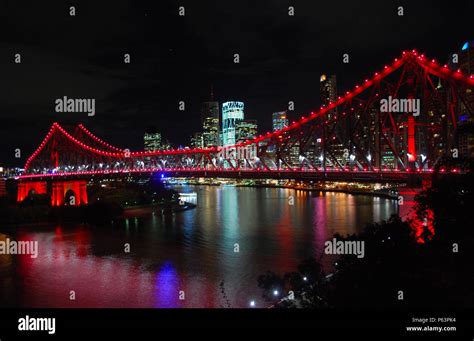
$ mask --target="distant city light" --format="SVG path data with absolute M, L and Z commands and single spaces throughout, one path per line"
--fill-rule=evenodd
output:
M 250 301 L 250 307 L 255 307 L 256 304 L 254 300 Z

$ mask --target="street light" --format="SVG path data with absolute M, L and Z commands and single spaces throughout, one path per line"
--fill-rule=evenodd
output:
M 255 307 L 256 304 L 254 300 L 250 301 L 250 307 Z

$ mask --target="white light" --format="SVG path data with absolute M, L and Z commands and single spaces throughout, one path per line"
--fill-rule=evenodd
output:
M 273 294 L 276 296 L 279 294 L 278 290 L 274 290 Z
M 368 154 L 367 158 L 369 162 L 372 160 L 371 154 Z
M 423 163 L 426 159 L 426 156 L 422 154 L 420 154 L 420 156 Z
M 253 300 L 251 301 L 250 302 L 250 307 L 255 307 L 255 303 L 256 304 L 254 300 Z
M 350 158 L 351 161 L 354 161 L 355 159 L 355 155 L 353 154 L 351 154 L 349 158 Z
M 307 277 L 303 277 L 303 280 L 306 281 L 307 281 Z

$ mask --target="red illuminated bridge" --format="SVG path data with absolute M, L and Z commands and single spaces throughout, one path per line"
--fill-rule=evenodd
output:
M 433 173 L 463 173 L 462 169 L 446 167 L 446 160 L 462 157 L 461 134 L 463 122 L 472 119 L 474 107 L 474 77 L 438 64 L 413 50 L 403 54 L 330 104 L 301 118 L 282 130 L 267 133 L 230 147 L 133 152 L 111 145 L 94 135 L 82 125 L 67 129 L 55 122 L 37 150 L 26 161 L 24 174 L 20 177 L 18 200 L 23 200 L 33 188 L 38 194 L 46 191 L 46 182 L 52 182 L 52 205 L 61 205 L 66 192 L 70 190 L 77 194 L 80 204 L 87 204 L 86 181 L 92 177 L 111 177 L 127 174 L 161 173 L 166 176 L 193 177 L 262 178 L 384 182 L 406 182 L 411 178 L 430 178 Z M 419 112 L 412 112 L 402 105 L 414 100 L 419 102 Z M 392 103 L 400 103 L 399 107 L 384 108 L 381 103 L 388 100 Z

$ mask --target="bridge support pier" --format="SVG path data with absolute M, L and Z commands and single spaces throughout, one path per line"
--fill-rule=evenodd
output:
M 66 204 L 74 206 L 86 205 L 88 202 L 86 187 L 86 180 L 75 180 L 73 181 L 56 181 L 52 183 L 52 189 L 51 202 L 52 206 L 60 206 L 65 204 L 65 199 L 65 195 L 71 190 L 74 197 L 74 202 L 72 203 L 70 202 Z
M 33 191 L 37 194 L 46 194 L 47 192 L 47 183 L 44 181 L 34 181 L 30 182 L 19 182 L 18 184 L 17 195 L 17 202 L 21 202 L 28 196 L 31 191 Z

